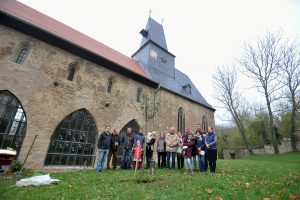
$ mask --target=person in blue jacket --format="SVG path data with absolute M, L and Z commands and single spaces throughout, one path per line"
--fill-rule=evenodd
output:
M 214 131 L 214 129 L 213 127 L 209 127 L 208 129 L 208 133 L 205 138 L 205 142 L 207 155 L 207 159 L 209 162 L 209 168 L 211 173 L 215 173 L 216 168 L 217 154 L 217 136 Z

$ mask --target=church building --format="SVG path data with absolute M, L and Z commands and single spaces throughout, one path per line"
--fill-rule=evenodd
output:
M 46 170 L 51 169 L 75 169 L 85 166 L 94 168 L 97 155 L 97 139 L 106 125 L 119 130 L 123 134 L 127 127 L 132 127 L 135 131 L 140 127 L 149 132 L 155 130 L 158 135 L 167 132 L 172 126 L 184 133 L 186 126 L 194 130 L 197 124 L 201 124 L 204 130 L 214 125 L 214 115 L 215 109 L 206 101 L 187 75 L 175 68 L 175 55 L 168 50 L 163 26 L 149 17 L 145 28 L 140 31 L 142 39 L 139 48 L 130 58 L 78 31 L 15 0 L 1 0 L 0 7 L 0 149 L 12 148 L 17 151 L 17 160 L 24 161 L 34 140 L 25 168 Z

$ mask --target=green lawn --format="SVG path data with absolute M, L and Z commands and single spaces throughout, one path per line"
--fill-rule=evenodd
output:
M 198 173 L 188 174 L 184 174 L 184 171 L 172 170 L 164 170 L 156 169 L 156 176 L 151 176 L 148 171 L 144 171 L 144 178 L 133 179 L 133 171 L 105 171 L 101 173 L 97 173 L 93 170 L 82 172 L 55 173 L 51 174 L 52 178 L 60 179 L 62 181 L 57 185 L 34 187 L 28 187 L 18 188 L 14 186 L 15 179 L 0 180 L 0 199 L 60 199 L 136 199 L 140 200 L 149 199 L 215 199 L 219 200 L 224 199 L 278 199 L 300 199 L 300 153 L 287 153 L 289 154 L 262 156 L 253 156 L 238 160 L 219 160 L 217 163 L 217 174 L 202 174 Z

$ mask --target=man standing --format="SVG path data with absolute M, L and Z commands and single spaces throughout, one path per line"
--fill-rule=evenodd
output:
M 119 132 L 118 130 L 114 130 L 111 137 L 112 137 L 112 145 L 110 147 L 108 155 L 107 164 L 107 169 L 110 169 L 110 162 L 112 156 L 112 160 L 113 170 L 115 170 L 117 165 L 117 153 L 119 145 L 119 138 L 118 136 Z
M 167 168 L 172 169 L 170 168 L 174 169 L 175 167 L 175 158 L 177 150 L 178 143 L 177 136 L 175 133 L 175 129 L 173 126 L 170 130 L 170 133 L 167 133 L 165 141 L 166 143 L 167 163 L 166 161 Z M 170 166 L 170 157 L 172 157 L 172 166 Z
M 96 166 L 96 172 L 102 172 L 105 161 L 110 147 L 112 145 L 112 141 L 110 131 L 110 127 L 108 126 L 106 126 L 106 130 L 101 134 L 98 140 L 98 148 L 99 152 L 98 157 L 98 162 Z
M 121 165 L 121 169 L 128 169 L 130 168 L 131 158 L 133 146 L 134 140 L 134 136 L 132 132 L 132 128 L 127 128 L 127 133 L 123 135 L 120 142 L 121 142 L 122 146 L 122 150 Z
M 143 130 L 141 127 L 138 132 L 134 137 L 134 148 L 136 145 L 138 140 L 139 142 L 140 140 L 140 143 L 143 149 L 145 143 L 145 139 L 144 135 Z

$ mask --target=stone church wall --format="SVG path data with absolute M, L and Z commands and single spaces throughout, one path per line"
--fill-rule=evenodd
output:
M 32 169 L 42 169 L 47 151 L 50 138 L 58 124 L 69 114 L 79 109 L 84 108 L 89 111 L 95 120 L 99 134 L 103 131 L 105 125 L 109 125 L 113 128 L 120 129 L 127 123 L 133 119 L 137 121 L 141 127 L 145 128 L 145 120 L 139 107 L 140 103 L 136 101 L 136 93 L 138 88 L 142 88 L 143 93 L 147 93 L 153 100 L 155 88 L 151 88 L 141 83 L 137 82 L 122 75 L 90 62 L 43 42 L 24 34 L 18 32 L 4 26 L 0 25 L 0 90 L 8 90 L 16 96 L 20 101 L 26 113 L 27 119 L 27 129 L 25 138 L 20 152 L 19 159 L 24 160 L 35 135 L 39 135 L 27 160 L 26 167 Z M 208 125 L 214 125 L 214 117 L 212 111 L 163 89 L 159 89 L 155 97 L 161 105 L 154 122 L 152 119 L 148 121 L 148 130 L 154 130 L 163 131 L 167 130 L 172 126 L 177 126 L 177 112 L 179 107 L 184 107 L 186 127 L 190 127 L 194 131 L 196 123 L 201 123 L 201 118 L 204 114 L 208 120 Z M 25 45 L 29 48 L 29 53 L 25 62 L 21 65 L 14 62 L 20 50 Z M 76 67 L 76 72 L 73 81 L 67 80 L 69 71 L 71 65 Z M 111 78 L 113 83 L 111 93 L 107 92 L 108 78 Z

